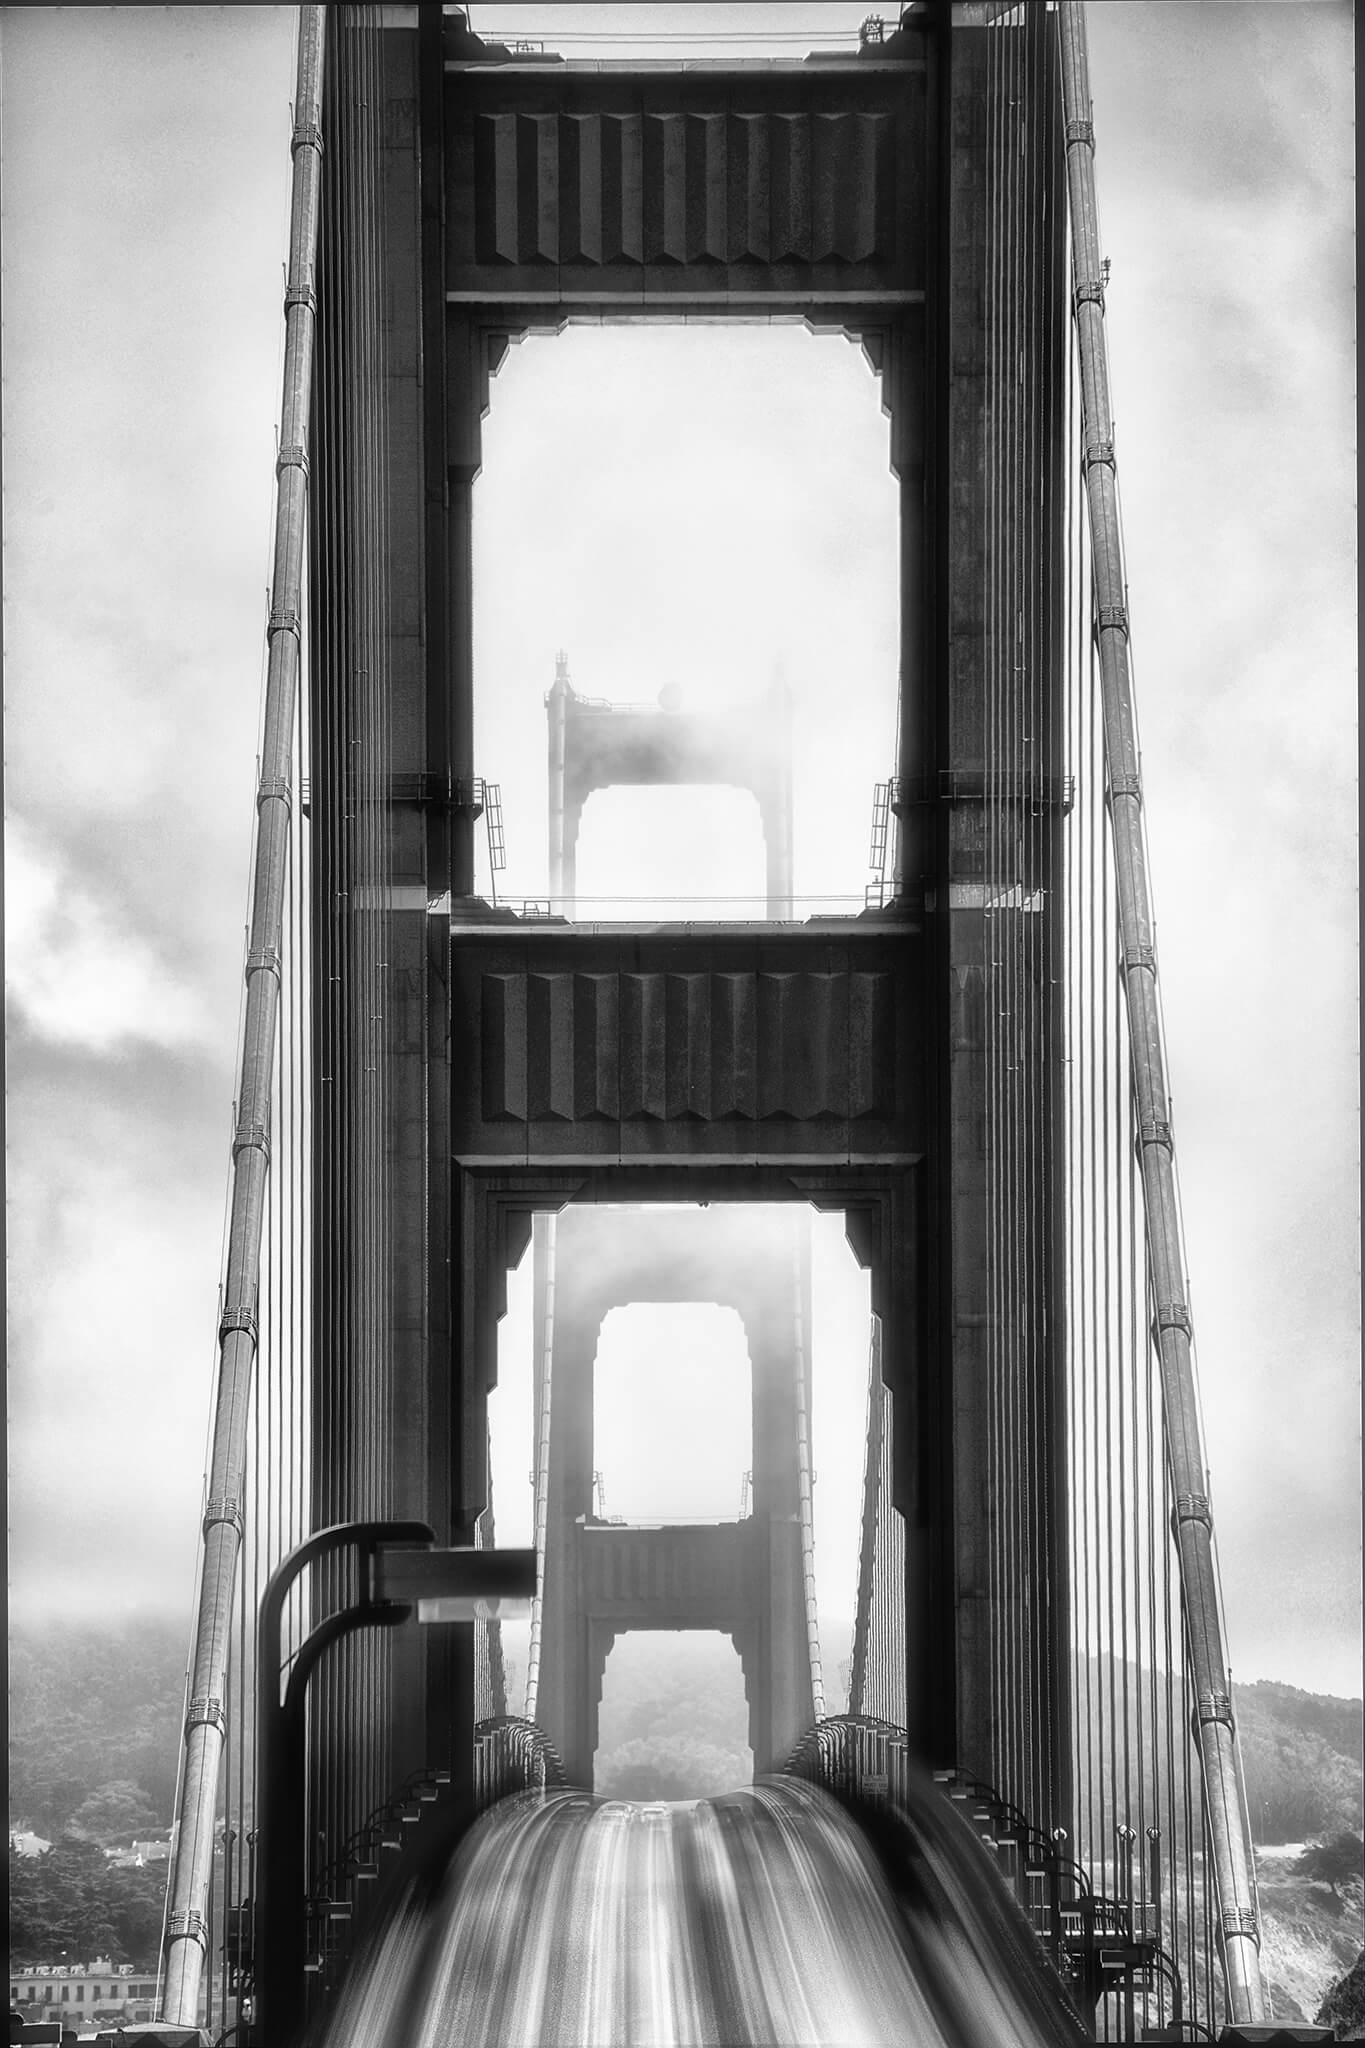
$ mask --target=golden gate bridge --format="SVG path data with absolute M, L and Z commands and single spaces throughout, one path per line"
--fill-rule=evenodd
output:
M 301 8 L 274 571 L 216 1405 L 165 1960 L 163 2015 L 262 2043 L 442 2038 L 581 2039 L 585 2011 L 605 2038 L 773 2038 L 773 1986 L 736 1985 L 725 1945 L 784 1856 L 805 1872 L 804 1902 L 863 1884 L 860 1932 L 830 1903 L 830 1939 L 882 1943 L 883 1999 L 860 2038 L 1003 2038 L 1264 2039 L 1255 1888 L 1218 1591 L 1165 1069 L 1106 348 L 1083 12 L 1075 1 L 932 0 L 866 26 L 858 51 L 791 62 L 605 65 L 482 41 L 457 10 Z M 788 706 L 762 696 L 721 716 L 580 696 L 564 662 L 548 687 L 549 895 L 514 909 L 476 892 L 475 841 L 499 811 L 474 757 L 472 497 L 491 380 L 511 340 L 581 321 L 792 319 L 858 340 L 881 383 L 900 507 L 901 648 L 895 758 L 873 801 L 872 878 L 860 913 L 795 916 Z M 724 1525 L 619 1523 L 593 1511 L 592 1358 L 610 1305 L 644 1299 L 730 1302 L 743 1318 L 752 1367 L 753 1467 L 741 1515 Z M 759 1791 L 649 1820 L 590 1800 L 602 1666 L 617 1634 L 646 1627 L 723 1629 L 741 1652 Z M 584 920 L 574 897 L 576 820 L 596 788 L 726 782 L 757 797 L 769 864 L 760 921 Z M 872 1292 L 857 1612 L 847 1700 L 826 1684 L 812 1587 L 809 1208 L 840 1214 Z M 709 2018 L 631 1976 L 667 1937 L 658 1911 L 591 2004 L 513 2013 L 518 1898 L 584 1917 L 579 1880 L 610 1899 L 690 1898 L 692 1993 L 713 1976 Z M 530 1250 L 534 1272 L 533 1544 L 499 1549 L 489 1489 L 489 1403 L 508 1274 Z M 531 1655 L 521 1698 L 508 1685 L 501 1625 L 513 1602 L 530 1609 Z M 500 1915 L 480 1916 L 454 1876 L 479 1860 Z M 973 1982 L 930 1937 L 969 1929 Z

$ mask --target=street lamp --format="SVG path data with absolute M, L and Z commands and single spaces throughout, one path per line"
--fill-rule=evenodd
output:
M 416 1521 L 359 1521 L 331 1525 L 298 1544 L 273 1572 L 262 1597 L 257 1633 L 257 1870 L 253 1941 L 255 1990 L 252 2036 L 277 2048 L 292 2048 L 303 2026 L 303 1965 L 306 1931 L 305 1796 L 304 1761 L 307 1683 L 326 1650 L 363 1626 L 394 1627 L 415 1615 L 419 1624 L 465 1623 L 528 1610 L 535 1586 L 535 1550 L 436 1549 L 432 1528 Z M 279 1685 L 285 1604 L 300 1574 L 316 1560 L 349 1548 L 357 1554 L 359 1599 L 322 1620 L 299 1647 L 281 1700 Z

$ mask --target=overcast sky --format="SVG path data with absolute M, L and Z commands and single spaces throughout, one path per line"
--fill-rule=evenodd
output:
M 268 568 L 295 19 L 290 9 L 158 8 L 4 10 L 4 425 L 12 1591 L 19 1615 L 149 1606 L 188 1614 L 212 1365 Z M 1345 5 L 1110 0 L 1090 10 L 1107 306 L 1167 1030 L 1206 1420 L 1234 1671 L 1359 1693 L 1351 20 Z M 861 891 L 871 784 L 892 765 L 894 494 L 876 385 L 857 351 L 841 340 L 765 330 L 576 332 L 513 350 L 495 386 L 478 490 L 479 768 L 502 781 L 513 893 L 545 890 L 542 698 L 560 645 L 589 694 L 649 698 L 675 680 L 697 700 L 760 689 L 780 665 L 798 703 L 798 892 Z M 757 826 L 738 795 L 690 810 L 602 798 L 584 822 L 582 893 L 758 889 Z M 868 9 L 846 4 L 647 10 L 654 29 L 757 24 L 795 31 L 792 54 L 852 30 Z M 574 55 L 573 31 L 632 11 L 476 5 L 475 26 L 541 36 Z M 856 1444 L 822 1466 L 821 1488 L 851 1487 Z

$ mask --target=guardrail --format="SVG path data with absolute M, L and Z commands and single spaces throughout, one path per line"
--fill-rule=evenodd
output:
M 879 1811 L 917 1831 L 927 1828 L 942 1842 L 951 1841 L 934 1818 L 930 1784 L 969 1821 L 1078 2010 L 1094 2014 L 1103 2000 L 1116 1996 L 1123 2000 L 1125 2039 L 1136 2039 L 1136 1998 L 1144 1992 L 1157 1999 L 1167 2039 L 1196 2038 L 1182 2015 L 1182 1985 L 1176 1964 L 1159 1941 L 1154 1908 L 1140 1896 L 1110 1898 L 1097 1893 L 1086 1871 L 1066 1853 L 1066 1831 L 1043 1832 L 988 1786 L 956 1772 L 935 1772 L 931 1780 L 913 1761 L 905 1731 L 870 1716 L 838 1716 L 818 1724 L 803 1738 L 786 1767 L 789 1773 L 818 1785 L 864 1818 Z

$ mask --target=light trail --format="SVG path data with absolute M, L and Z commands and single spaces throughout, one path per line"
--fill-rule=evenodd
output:
M 937 1794 L 926 1825 L 900 1818 L 905 1867 L 889 1871 L 844 1809 L 808 1783 L 784 1778 L 711 1800 L 640 1805 L 571 1791 L 518 1797 L 483 1817 L 432 1881 L 404 1884 L 382 1929 L 361 1952 L 325 2039 L 325 2048 L 498 2048 L 709 2048 L 752 2043 L 884 2048 L 1067 2048 L 1085 2038 L 980 1845 Z

